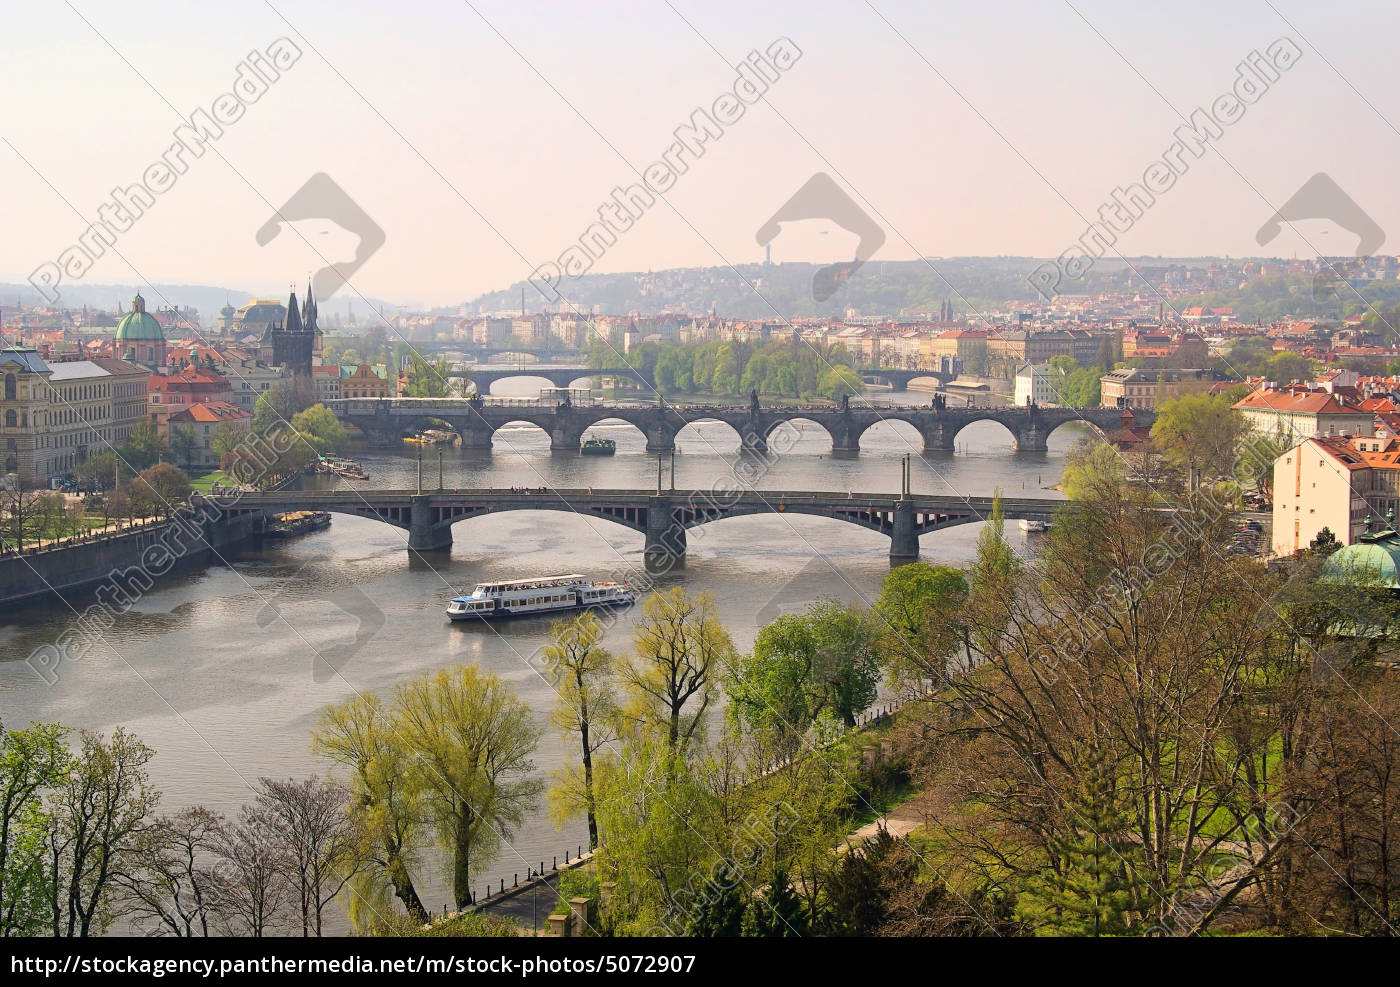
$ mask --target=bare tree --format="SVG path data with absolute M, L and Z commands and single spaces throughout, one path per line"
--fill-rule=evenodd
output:
M 214 866 L 214 851 L 225 823 L 222 817 L 202 807 L 186 808 L 172 817 L 162 817 L 140 835 L 132 852 L 136 864 L 115 878 L 126 913 L 140 927 L 144 921 L 154 923 L 154 933 L 180 937 L 209 937 L 217 896 L 213 890 L 218 879 Z
M 215 835 L 213 849 L 219 858 L 211 891 L 214 903 L 213 912 L 218 917 L 221 931 L 229 935 L 263 937 L 281 920 L 291 894 L 273 838 L 279 819 L 262 805 L 243 805 L 236 820 L 227 821 Z
M 272 830 L 285 872 L 298 902 L 304 936 L 321 936 L 323 932 L 323 910 L 345 887 L 364 862 L 364 836 L 347 809 L 349 790 L 335 781 L 324 781 L 314 775 L 301 781 L 261 779 L 256 802 L 273 818 Z

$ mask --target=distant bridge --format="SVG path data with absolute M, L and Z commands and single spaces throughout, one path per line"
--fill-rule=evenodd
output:
M 628 367 L 605 369 L 576 366 L 518 364 L 514 366 L 481 366 L 465 370 L 450 370 L 447 376 L 470 379 L 475 385 L 478 393 L 484 395 L 489 394 L 491 385 L 500 380 L 519 377 L 535 377 L 549 380 L 555 387 L 567 387 L 576 380 L 593 377 L 614 377 L 633 381 L 650 390 L 654 390 L 654 379 L 651 373 Z
M 397 445 L 404 434 L 428 426 L 430 420 L 444 421 L 459 434 L 465 448 L 491 448 L 493 434 L 505 425 L 522 422 L 537 425 L 549 434 L 553 451 L 577 451 L 587 428 L 604 421 L 622 421 L 636 426 L 645 436 L 649 453 L 673 450 L 677 433 L 691 423 L 717 421 L 730 425 L 739 434 L 742 448 L 763 452 L 776 443 L 779 449 L 796 438 L 795 429 L 779 430 L 787 423 L 803 419 L 819 425 L 831 436 L 833 452 L 859 452 L 861 436 L 874 425 L 889 421 L 903 421 L 919 431 L 924 451 L 953 452 L 957 435 L 967 426 L 980 421 L 998 421 L 1011 432 L 1018 452 L 1044 452 L 1053 430 L 1069 422 L 1084 422 L 1106 432 L 1120 427 L 1122 413 L 1115 409 L 1079 409 L 1026 407 L 964 408 L 935 408 L 893 405 L 887 407 L 809 408 L 677 405 L 626 407 L 605 404 L 561 406 L 542 401 L 509 406 L 458 399 L 341 399 L 324 402 L 343 422 L 359 427 L 373 445 Z M 1151 412 L 1135 412 L 1136 424 L 1151 424 Z
M 499 380 L 518 377 L 536 377 L 549 380 L 555 387 L 567 387 L 574 381 L 584 378 L 605 376 L 630 380 L 651 391 L 655 391 L 654 375 L 648 371 L 627 367 L 599 369 L 580 365 L 565 365 L 520 363 L 513 366 L 487 364 L 464 370 L 451 370 L 449 376 L 472 379 L 479 394 L 489 394 L 491 385 Z M 885 368 L 861 368 L 859 372 L 866 383 L 889 385 L 893 390 L 905 390 L 912 380 L 924 378 L 937 380 L 942 385 L 956 378 L 954 374 L 935 371 Z
M 528 510 L 556 511 L 611 521 L 644 534 L 646 563 L 657 569 L 684 562 L 689 528 L 731 517 L 768 513 L 813 515 L 842 521 L 885 534 L 890 538 L 890 558 L 897 563 L 915 560 L 919 554 L 919 536 L 939 529 L 984 520 L 992 510 L 992 499 L 846 492 L 804 492 L 737 489 L 680 491 L 549 489 L 516 492 L 508 489 L 454 489 L 420 493 L 412 490 L 286 491 L 242 494 L 222 509 L 227 517 L 298 510 L 319 510 L 370 518 L 407 530 L 409 552 L 445 551 L 452 546 L 452 526 L 457 522 L 498 512 Z M 1049 521 L 1064 500 L 1003 498 L 1002 505 L 1006 518 Z

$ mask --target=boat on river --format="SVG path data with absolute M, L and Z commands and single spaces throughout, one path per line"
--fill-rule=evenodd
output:
M 1050 523 L 1040 520 L 1021 519 L 1019 523 L 1020 529 L 1026 533 L 1043 533 L 1049 531 Z
M 622 609 L 635 603 L 635 595 L 625 584 L 607 580 L 592 580 L 581 574 L 562 575 L 479 583 L 469 596 L 459 596 L 451 600 L 445 612 L 452 621 L 483 620 L 544 615 L 599 608 Z
M 580 449 L 582 455 L 614 455 L 616 450 L 615 440 L 594 438 L 590 437 L 583 442 Z
M 331 522 L 330 513 L 323 511 L 294 511 L 272 515 L 263 533 L 268 537 L 282 539 L 296 536 L 328 528 Z

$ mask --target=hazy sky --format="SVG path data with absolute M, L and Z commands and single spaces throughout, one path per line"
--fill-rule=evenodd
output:
M 271 296 L 353 251 L 354 238 L 310 219 L 259 247 L 255 232 L 313 173 L 326 172 L 384 230 L 386 241 L 341 290 L 413 303 L 453 303 L 522 278 L 575 242 L 612 191 L 662 155 L 693 111 L 733 87 L 739 59 L 786 36 L 803 54 L 598 262 L 595 272 L 715 265 L 762 259 L 754 233 L 813 173 L 826 170 L 887 233 L 876 259 L 963 255 L 1056 255 L 1075 240 L 1116 186 L 1135 181 L 1170 146 L 1179 118 L 1232 89 L 1242 58 L 1288 36 L 1303 54 L 1118 241 L 1124 255 L 1349 253 L 1356 239 L 1328 222 L 1302 224 L 1260 249 L 1254 233 L 1313 173 L 1327 172 L 1390 236 L 1382 252 L 1400 253 L 1400 206 L 1394 166 L 1400 147 L 1400 67 L 1389 49 L 1400 23 L 1393 3 L 1054 3 L 700 3 L 426 2 L 137 3 L 80 0 L 8 6 L 0 160 L 4 189 L 0 280 L 22 280 L 76 241 L 115 187 L 132 185 L 164 154 L 181 119 L 229 90 L 246 55 L 289 37 L 303 55 L 165 191 L 128 233 L 81 278 L 90 283 L 165 281 L 234 285 Z M 848 260 L 856 238 L 828 222 L 789 225 L 773 244 L 775 260 Z

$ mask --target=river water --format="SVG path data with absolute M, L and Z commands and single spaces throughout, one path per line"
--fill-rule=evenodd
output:
M 120 620 L 86 659 L 64 666 L 51 686 L 28 669 L 23 658 L 60 634 L 92 599 L 79 596 L 0 615 L 0 715 L 8 728 L 46 720 L 103 732 L 122 724 L 158 750 L 150 769 L 167 810 L 197 803 L 231 814 L 261 776 L 298 777 L 328 769 L 310 754 L 308 736 L 319 710 L 360 690 L 388 694 L 396 683 L 426 670 L 469 661 L 502 676 L 535 711 L 545 734 L 536 755 L 537 770 L 546 775 L 574 756 L 574 746 L 550 731 L 546 719 L 555 696 L 529 660 L 547 638 L 549 619 L 526 619 L 494 627 L 451 625 L 442 613 L 446 600 L 479 581 L 566 572 L 609 575 L 642 570 L 642 534 L 604 521 L 551 511 L 495 514 L 457 523 L 450 557 L 412 560 L 405 549 L 407 532 L 371 520 L 335 515 L 331 528 L 293 541 L 230 553 L 221 565 L 161 583 Z M 887 537 L 835 520 L 787 514 L 731 518 L 690 531 L 687 565 L 657 581 L 713 593 L 738 648 L 749 648 L 760 625 L 824 595 L 869 603 L 889 569 Z M 1085 431 L 1071 424 L 1051 434 L 1048 453 L 1016 455 L 1009 432 L 994 422 L 974 424 L 960 434 L 956 453 L 920 458 L 917 432 L 902 423 L 880 424 L 864 434 L 860 455 L 834 459 L 826 433 L 809 421 L 794 446 L 773 460 L 755 486 L 771 489 L 898 491 L 901 455 L 914 452 L 913 489 L 919 493 L 1056 497 L 1066 451 Z M 445 450 L 441 464 L 444 486 L 655 487 L 658 457 L 644 453 L 644 436 L 628 425 L 593 429 L 618 443 L 612 458 L 550 452 L 544 431 L 525 426 L 498 431 L 492 451 Z M 701 423 L 682 430 L 674 463 L 676 488 L 710 488 L 739 463 L 738 435 L 722 423 Z M 479 877 L 497 884 L 586 842 L 581 820 L 557 830 L 541 807 Z M 418 481 L 418 448 L 406 443 L 403 450 L 351 453 L 371 471 L 371 480 L 354 486 L 413 487 Z M 980 523 L 924 535 L 922 560 L 962 565 L 973 556 Z M 450 899 L 437 868 L 428 867 L 417 878 L 426 904 L 437 909 Z M 607 645 L 620 654 L 628 647 L 631 619 L 625 614 L 609 631 Z M 438 486 L 438 450 L 427 447 L 422 463 L 424 489 Z M 495 393 L 534 394 L 539 380 L 498 382 Z M 872 392 L 871 398 L 923 404 L 927 394 Z M 1007 537 L 1025 551 L 1025 537 L 1013 523 Z

